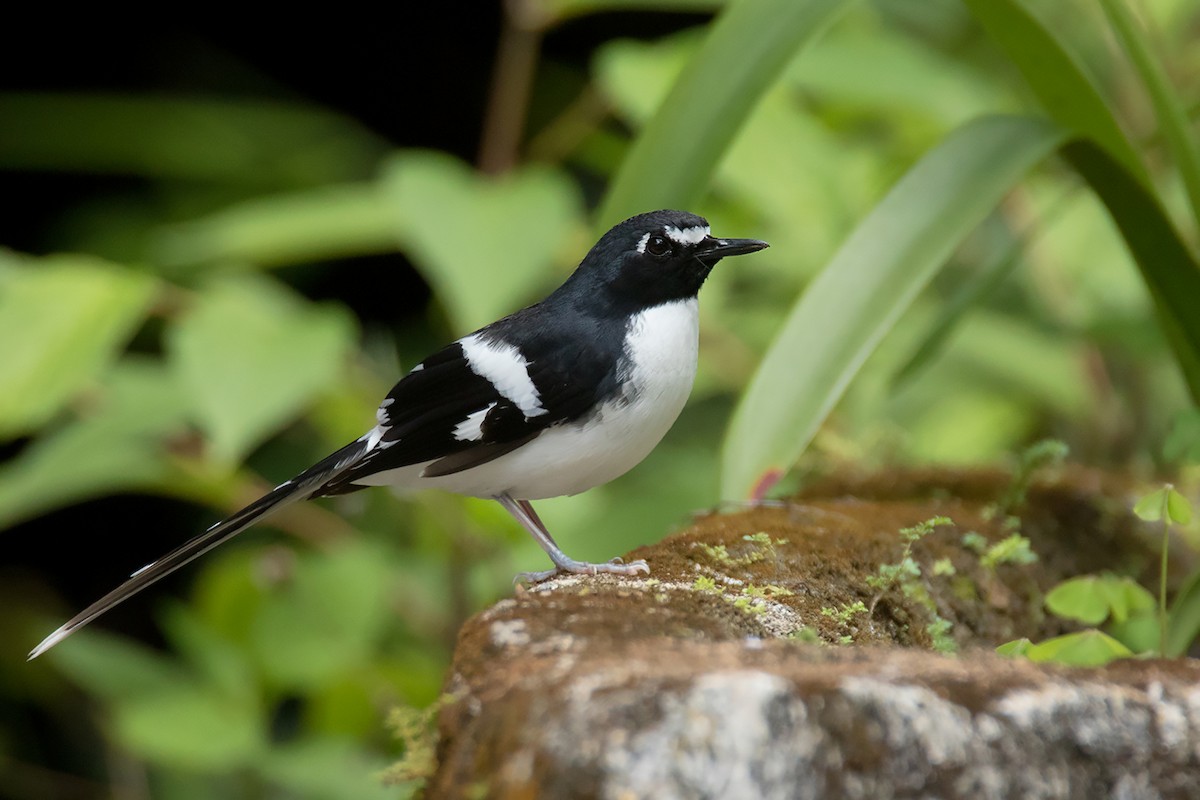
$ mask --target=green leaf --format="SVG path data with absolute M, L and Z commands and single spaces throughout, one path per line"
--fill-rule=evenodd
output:
M 367 759 L 363 749 L 352 740 L 327 737 L 309 737 L 272 748 L 258 764 L 257 769 L 265 779 L 291 791 L 288 796 L 320 798 L 324 800 L 395 800 L 397 793 L 395 787 L 386 787 L 377 775 L 384 764 Z
M 380 187 L 372 182 L 338 186 L 328 186 L 302 192 L 261 198 L 235 205 L 199 220 L 166 227 L 151 245 L 156 262 L 172 266 L 222 262 L 249 263 L 267 267 L 399 250 L 395 211 L 387 203 Z
M 1192 509 L 1188 500 L 1174 488 L 1170 488 L 1167 492 L 1167 502 L 1166 506 L 1169 519 L 1174 522 L 1181 525 L 1186 525 L 1191 521 L 1192 513 Z
M 1105 150 L 1086 140 L 1074 140 L 1063 148 L 1063 155 L 1088 183 L 1105 205 L 1136 263 L 1155 303 L 1159 323 L 1172 347 L 1178 364 L 1195 402 L 1200 403 L 1200 314 L 1196 313 L 1194 298 L 1200 297 L 1200 267 L 1172 224 L 1158 199 Z
M 1062 40 L 1038 18 L 1033 5 L 1023 0 L 963 0 L 990 37 L 1018 67 L 1048 115 L 1069 131 L 1094 139 L 1145 186 L 1150 182 L 1143 162 L 1121 129 L 1111 110 L 1094 83 Z
M 1192 209 L 1194 219 L 1200 224 L 1200 146 L 1182 100 L 1172 88 L 1164 69 L 1154 55 L 1153 47 L 1136 22 L 1125 0 L 1101 0 L 1101 4 L 1118 38 L 1133 64 L 1152 101 L 1162 132 L 1179 169 Z
M 250 661 L 245 652 L 215 630 L 187 605 L 172 601 L 161 616 L 162 627 L 173 646 L 205 681 L 219 688 L 226 696 L 239 698 L 250 703 L 257 701 L 255 678 Z
M 1150 188 L 1151 183 L 1142 160 L 1118 124 L 1106 102 L 1063 43 L 1037 16 L 1028 0 L 964 0 L 991 37 L 1016 64 L 1052 119 L 1083 137 L 1064 148 L 1064 155 L 1104 202 L 1136 260 L 1157 307 L 1158 318 L 1167 335 L 1194 400 L 1200 403 L 1200 315 L 1195 313 L 1192 299 L 1200 295 L 1200 269 Z
M 141 645 L 89 628 L 78 633 L 48 652 L 44 657 L 71 680 L 93 695 L 110 702 L 115 702 L 145 694 L 169 690 L 186 679 L 185 673 L 174 663 L 165 657 Z
M 1106 627 L 1106 631 L 1136 654 L 1157 653 L 1160 646 L 1161 627 L 1157 611 L 1134 613 L 1122 622 L 1111 622 Z M 1168 655 L 1171 655 L 1168 646 Z
M 204 99 L 155 93 L 115 95 L 85 94 L 0 94 L 0 154 L 0 166 L 86 173 L 119 173 L 155 178 L 291 187 L 365 178 L 388 149 L 384 140 L 349 118 L 315 107 L 240 98 Z
M 1068 580 L 1057 585 L 1045 596 L 1045 605 L 1053 613 L 1060 617 L 1078 620 L 1090 625 L 1097 625 L 1109 617 L 1110 607 L 1108 595 L 1099 585 L 1099 579 L 1095 576 L 1086 576 Z
M 90 257 L 64 256 L 26 261 L 0 251 L 0 341 L 11 343 L 0 362 L 0 440 L 31 432 L 46 423 L 105 369 L 141 323 L 156 285 L 152 278 Z
M 903 26 L 885 23 L 869 25 L 840 24 L 831 29 L 793 62 L 788 70 L 789 83 L 820 98 L 821 107 L 860 109 L 867 114 L 885 116 L 890 127 L 911 127 L 915 121 L 933 130 L 950 129 L 1005 105 L 999 84 L 986 74 L 976 71 L 967 60 L 954 58 Z M 936 12 L 943 15 L 948 10 L 945 6 Z
M 397 797 L 396 788 L 387 786 L 377 777 L 383 762 L 368 761 L 354 742 L 331 739 L 310 739 L 275 748 L 262 763 L 261 771 L 266 778 L 303 796 L 351 800 L 377 798 L 384 800 Z
M 1168 633 L 1166 653 L 1167 657 L 1178 657 L 1187 653 L 1200 634 L 1200 571 L 1192 573 L 1178 592 L 1171 606 L 1168 617 Z
M 1045 597 L 1046 607 L 1057 616 L 1078 620 L 1089 625 L 1097 625 L 1111 616 L 1116 623 L 1124 623 L 1131 614 L 1153 610 L 1156 606 L 1156 600 L 1150 592 L 1128 577 L 1106 574 L 1077 577 L 1058 584 Z
M 787 469 L 802 452 L 866 358 L 956 246 L 1030 168 L 1063 141 L 1063 131 L 1040 120 L 1015 116 L 978 119 L 951 134 L 911 169 L 857 228 L 802 296 L 764 358 L 736 410 L 725 440 L 722 476 L 723 497 L 743 498 L 763 472 Z
M 143 758 L 176 768 L 199 770 L 222 770 L 257 764 L 266 747 L 265 722 L 262 711 L 256 704 L 229 697 L 216 688 L 193 681 L 184 681 L 170 688 L 144 692 L 124 698 L 114 706 L 112 720 L 115 736 L 122 745 Z
M 783 79 L 762 95 L 719 160 L 711 182 L 715 194 L 752 214 L 758 228 L 770 231 L 770 241 L 776 252 L 805 253 L 802 262 L 785 274 L 762 265 L 758 258 L 750 264 L 739 263 L 737 273 L 760 271 L 762 280 L 790 285 L 823 259 L 845 232 L 848 209 L 859 207 L 860 182 L 874 187 L 875 181 L 862 175 L 853 145 L 795 102 L 795 90 Z M 606 43 L 593 58 L 593 71 L 597 84 L 622 120 L 635 129 L 645 127 L 702 43 L 702 29 L 692 29 L 654 42 L 620 39 Z M 720 306 L 721 273 L 705 288 L 707 308 Z M 814 54 L 808 50 L 798 63 L 805 63 Z M 805 219 L 806 225 L 796 226 L 795 219 Z
M 1200 463 L 1200 408 L 1193 407 L 1183 410 L 1177 414 L 1172 422 L 1171 429 L 1163 446 L 1163 454 L 1166 459 L 1173 461 L 1187 461 Z
M 1154 610 L 1157 606 L 1157 600 L 1148 590 L 1127 576 L 1103 575 L 1100 579 L 1099 588 L 1106 594 L 1113 622 L 1124 623 L 1131 615 Z
M 167 456 L 165 439 L 183 428 L 186 414 L 186 400 L 175 379 L 157 360 L 128 356 L 108 371 L 103 384 L 92 391 L 86 415 L 36 440 L 14 460 L 0 467 L 0 529 L 50 510 L 76 502 L 120 490 L 151 489 L 163 486 L 174 474 Z
M 1097 630 L 1089 630 L 1056 637 L 1031 646 L 1024 654 L 1033 662 L 1052 662 L 1070 666 L 1091 667 L 1101 666 L 1117 659 L 1131 657 L 1135 654 L 1119 641 Z
M 985 265 L 951 297 L 939 304 L 938 317 L 907 361 L 896 370 L 891 379 L 893 389 L 901 389 L 923 368 L 942 352 L 946 344 L 970 312 L 975 311 L 985 298 L 994 293 L 1003 282 L 1010 277 L 1020 258 L 1023 244 L 1018 240 Z M 988 337 L 986 341 L 993 344 L 998 348 L 1002 346 L 992 337 Z
M 835 0 L 747 0 L 729 5 L 715 21 L 704 43 L 683 72 L 651 122 L 646 126 L 621 164 L 596 218 L 602 229 L 634 213 L 659 208 L 687 208 L 696 202 L 740 126 L 765 91 L 772 86 L 803 44 L 823 29 L 836 11 L 849 5 Z
M 458 330 L 469 331 L 486 324 L 528 301 L 536 288 L 542 287 L 567 248 L 574 249 L 573 234 L 579 233 L 582 214 L 578 193 L 562 172 L 531 165 L 495 178 L 479 175 L 455 159 L 442 153 L 414 151 L 401 154 L 392 162 L 385 177 L 385 187 L 404 248 L 436 292 Z
M 1164 487 L 1140 498 L 1136 503 L 1133 510 L 1134 514 L 1143 520 L 1149 522 L 1161 520 L 1167 488 Z
M 253 624 L 252 649 L 265 674 L 277 685 L 286 689 L 304 689 L 317 686 L 344 671 L 364 664 L 387 624 L 390 609 L 387 594 L 391 572 L 388 562 L 376 548 L 357 543 L 334 552 L 305 558 L 299 563 L 292 581 L 266 597 Z
M 999 655 L 1006 657 L 1013 658 L 1026 655 L 1033 643 L 1027 638 L 1016 639 L 1000 645 L 995 648 L 995 652 Z
M 1136 516 L 1145 521 L 1157 521 L 1163 519 L 1164 510 L 1168 521 L 1184 525 L 1190 523 L 1192 511 L 1190 502 L 1171 485 L 1166 485 L 1161 488 L 1139 499 L 1133 509 Z
M 211 443 L 213 457 L 223 463 L 234 463 L 271 433 L 295 417 L 338 376 L 354 335 L 354 325 L 343 309 L 307 304 L 267 278 L 245 276 L 217 281 L 202 293 L 195 304 L 167 333 L 167 347 L 171 365 L 189 396 L 192 413 Z

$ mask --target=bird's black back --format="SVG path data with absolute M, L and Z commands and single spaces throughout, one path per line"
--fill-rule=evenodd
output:
M 515 347 L 526 362 L 526 370 L 546 412 L 531 417 L 499 393 L 489 380 L 473 371 L 462 344 L 467 336 L 430 356 L 395 385 L 379 410 L 381 441 L 360 464 L 321 489 L 319 494 L 337 494 L 364 488 L 354 482 L 373 473 L 428 462 L 426 476 L 447 474 L 482 464 L 519 447 L 552 425 L 584 421 L 601 403 L 619 397 L 628 369 L 625 341 L 631 320 L 637 312 L 668 302 L 695 296 L 712 266 L 685 256 L 672 263 L 640 254 L 636 248 L 645 235 L 669 227 L 677 229 L 707 228 L 705 219 L 685 212 L 659 211 L 636 216 L 614 227 L 595 244 L 569 279 L 542 302 L 520 310 L 469 335 L 498 346 Z M 459 440 L 454 431 L 468 416 L 489 407 L 476 440 Z

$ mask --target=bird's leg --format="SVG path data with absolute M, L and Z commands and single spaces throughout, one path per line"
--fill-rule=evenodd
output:
M 584 574 L 610 573 L 624 575 L 636 575 L 642 573 L 649 573 L 649 567 L 643 559 L 626 564 L 617 559 L 607 563 L 597 564 L 578 561 L 570 557 L 558 546 L 549 533 L 530 503 L 526 500 L 516 500 L 505 493 L 494 497 L 532 536 L 548 555 L 556 568 L 547 571 L 520 573 L 515 579 L 536 583 L 547 579 L 562 572 Z

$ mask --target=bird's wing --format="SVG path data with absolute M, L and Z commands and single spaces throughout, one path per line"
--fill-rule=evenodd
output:
M 452 474 L 490 461 L 530 441 L 548 427 L 580 418 L 594 406 L 598 393 L 608 388 L 616 366 L 605 363 L 599 350 L 584 344 L 567 353 L 560 348 L 547 348 L 528 360 L 512 345 L 497 345 L 493 351 L 504 354 L 488 370 L 471 360 L 472 350 L 460 340 L 426 359 L 394 386 L 378 411 L 379 424 L 369 436 L 375 444 L 359 463 L 322 488 L 318 494 L 334 494 L 357 489 L 355 480 L 374 473 L 427 462 L 425 477 Z

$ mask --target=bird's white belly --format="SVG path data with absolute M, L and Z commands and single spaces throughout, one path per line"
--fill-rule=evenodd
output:
M 485 464 L 453 474 L 427 478 L 419 475 L 424 464 L 379 473 L 360 480 L 365 484 L 441 489 L 484 498 L 506 493 L 515 498 L 531 500 L 575 494 L 617 478 L 642 461 L 659 442 L 680 414 L 690 393 L 696 372 L 698 341 L 698 319 L 696 298 L 659 305 L 640 313 L 631 323 L 626 343 L 630 363 L 629 386 L 624 396 L 608 401 L 582 422 L 552 426 L 526 445 Z

